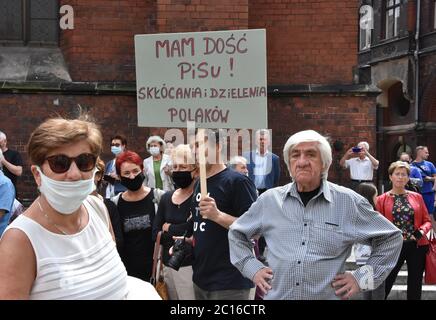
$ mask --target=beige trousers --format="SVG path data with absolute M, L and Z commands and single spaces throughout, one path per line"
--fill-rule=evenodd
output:
M 166 266 L 165 265 L 163 270 L 165 281 L 166 282 L 170 300 L 195 300 L 192 278 L 193 273 L 192 266 L 181 267 L 178 271 Z

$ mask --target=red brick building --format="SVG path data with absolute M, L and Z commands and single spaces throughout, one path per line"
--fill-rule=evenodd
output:
M 345 0 L 220 0 L 137 0 L 133 1 L 87 0 L 52 1 L 50 8 L 46 8 L 50 1 L 21 1 L 26 7 L 3 8 L 3 14 L 10 22 L 0 22 L 0 105 L 2 112 L 0 129 L 7 134 L 10 148 L 20 150 L 27 164 L 19 185 L 21 198 L 34 198 L 36 193 L 30 172 L 25 147 L 31 131 L 44 119 L 55 114 L 74 116 L 78 111 L 77 104 L 90 111 L 102 128 L 105 139 L 104 160 L 110 159 L 109 137 L 117 133 L 127 135 L 129 147 L 146 157 L 145 142 L 150 134 L 163 134 L 166 128 L 137 128 L 135 75 L 134 34 L 258 28 L 267 29 L 268 109 L 269 126 L 273 131 L 273 151 L 280 155 L 285 141 L 294 132 L 304 129 L 314 129 L 330 137 L 334 152 L 334 161 L 330 173 L 331 180 L 342 183 L 348 180 L 348 172 L 339 169 L 339 160 L 346 148 L 364 139 L 376 150 L 376 96 L 380 93 L 363 80 L 366 72 L 359 70 L 359 1 Z M 74 30 L 59 30 L 59 7 L 67 4 L 74 8 Z M 289 181 L 283 161 L 281 183 Z M 436 118 L 436 111 L 428 115 Z
M 430 153 L 430 160 L 434 162 L 436 158 L 433 154 L 436 152 L 436 0 L 411 0 L 407 1 L 393 0 L 385 1 L 359 1 L 359 6 L 370 5 L 373 9 L 373 28 L 370 32 L 360 31 L 360 41 L 358 59 L 359 73 L 363 81 L 381 89 L 382 93 L 377 98 L 377 126 L 378 154 L 380 158 L 380 164 L 379 177 L 387 181 L 387 169 L 389 164 L 397 159 L 400 152 L 413 152 L 418 145 L 428 145 Z

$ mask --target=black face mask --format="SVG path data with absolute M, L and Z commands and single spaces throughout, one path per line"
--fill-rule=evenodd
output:
M 125 177 L 121 177 L 121 184 L 127 188 L 128 190 L 135 191 L 139 190 L 143 184 L 143 182 L 145 178 L 144 174 L 141 172 L 132 179 Z
M 172 178 L 177 187 L 182 189 L 187 187 L 192 183 L 193 179 L 191 175 L 191 171 L 173 171 L 172 176 Z

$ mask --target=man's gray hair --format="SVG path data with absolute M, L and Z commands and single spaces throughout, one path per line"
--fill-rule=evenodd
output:
M 239 156 L 235 156 L 231 158 L 228 164 L 229 167 L 233 169 L 235 169 L 236 165 L 241 164 L 247 164 L 247 159 L 245 157 Z
M 368 142 L 364 141 L 362 141 L 357 144 L 359 145 L 363 145 L 368 152 L 369 150 L 369 146 Z
M 5 140 L 6 138 L 6 134 L 4 132 L 0 131 L 0 140 Z
M 332 152 L 331 147 L 327 139 L 314 130 L 304 130 L 296 133 L 289 138 L 286 143 L 284 147 L 283 152 L 284 160 L 288 168 L 290 174 L 293 179 L 292 174 L 290 169 L 289 156 L 292 151 L 294 147 L 301 143 L 308 142 L 317 142 L 317 147 L 320 153 L 321 160 L 323 165 L 323 170 L 320 177 L 324 180 L 327 180 L 329 168 L 332 162 Z
M 264 135 L 270 136 L 270 131 L 267 129 L 258 129 L 256 132 L 256 137 L 261 136 L 266 136 Z

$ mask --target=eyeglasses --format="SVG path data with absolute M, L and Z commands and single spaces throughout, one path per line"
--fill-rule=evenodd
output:
M 68 171 L 70 167 L 72 162 L 74 161 L 79 170 L 83 172 L 87 172 L 92 171 L 95 167 L 97 158 L 95 155 L 88 153 L 84 153 L 74 157 L 69 157 L 65 155 L 59 154 L 61 155 L 54 155 L 46 158 L 50 167 L 52 171 L 59 174 L 64 173 Z
M 112 143 L 111 146 L 121 147 L 120 146 L 122 145 L 119 143 Z

